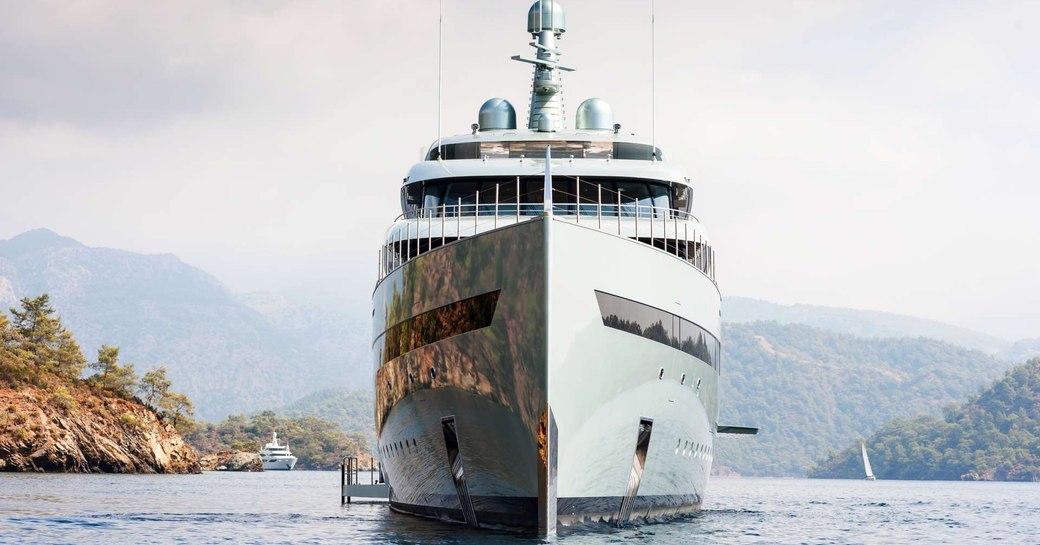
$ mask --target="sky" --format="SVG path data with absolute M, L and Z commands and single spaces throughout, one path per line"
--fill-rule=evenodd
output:
M 593 96 L 608 100 L 624 130 L 650 135 L 694 182 L 695 212 L 712 233 L 722 293 L 769 300 L 887 311 L 945 321 L 1009 339 L 1040 336 L 1040 2 L 1030 1 L 656 1 L 656 124 L 652 115 L 650 0 L 562 0 L 569 26 L 560 43 L 564 63 L 579 69 L 563 76 L 568 121 L 579 102 Z M 363 303 L 372 291 L 381 236 L 399 212 L 400 181 L 438 132 L 438 3 L 434 0 L 327 1 L 221 0 L 169 2 L 0 0 L 0 240 L 43 226 L 90 245 L 178 255 L 242 292 L 307 287 L 339 291 Z M 527 0 L 443 0 L 443 133 L 466 133 L 485 98 L 507 97 L 525 118 L 531 67 L 508 60 L 512 54 L 532 55 L 526 25 Z

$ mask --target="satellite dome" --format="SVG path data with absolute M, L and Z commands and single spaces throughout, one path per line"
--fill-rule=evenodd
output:
M 613 130 L 614 120 L 611 107 L 605 100 L 598 98 L 591 98 L 581 103 L 578 108 L 576 114 L 576 130 Z
M 502 98 L 492 98 L 483 103 L 479 110 L 478 121 L 480 131 L 491 130 L 503 130 L 507 129 L 516 130 L 516 113 L 514 107 L 506 100 Z
M 566 23 L 564 11 L 558 2 L 554 0 L 548 0 L 546 1 L 536 1 L 529 10 L 528 19 L 528 32 L 536 34 L 544 30 L 550 30 L 557 34 L 561 34 L 565 32 Z M 538 12 L 540 7 L 541 13 Z

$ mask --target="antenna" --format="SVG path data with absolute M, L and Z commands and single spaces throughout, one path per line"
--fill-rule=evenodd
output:
M 442 147 L 441 143 L 442 139 L 442 49 L 443 5 L 443 0 L 439 0 L 439 7 L 438 32 L 438 81 L 437 98 L 438 102 L 437 127 L 437 155 L 439 161 L 442 157 Z
M 528 59 L 515 54 L 511 59 L 534 65 L 534 70 L 528 124 L 529 129 L 541 132 L 554 132 L 564 129 L 564 121 L 561 72 L 575 70 L 559 63 L 560 51 L 557 47 L 557 42 L 566 30 L 565 12 L 556 0 L 539 0 L 533 3 L 528 13 L 528 22 L 527 29 L 534 40 L 528 44 L 537 51 L 536 58 Z
M 652 52 L 651 56 L 652 78 L 652 154 L 653 160 L 657 160 L 656 133 L 656 50 L 655 19 L 655 0 L 651 0 L 651 46 Z

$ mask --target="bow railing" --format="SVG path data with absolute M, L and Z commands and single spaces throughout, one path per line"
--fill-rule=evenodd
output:
M 623 195 L 603 195 L 604 190 L 597 195 L 608 199 L 590 199 L 553 189 L 552 216 L 556 220 L 569 222 L 645 243 L 685 261 L 715 281 L 714 254 L 697 218 L 685 211 L 639 203 L 640 199 L 626 200 Z M 379 254 L 378 273 L 380 279 L 407 262 L 430 251 L 458 240 L 496 229 L 546 216 L 544 202 L 523 202 L 490 200 L 482 203 L 478 192 L 471 197 L 454 203 L 413 209 L 399 216 L 388 230 Z M 535 195 L 521 195 L 522 200 Z

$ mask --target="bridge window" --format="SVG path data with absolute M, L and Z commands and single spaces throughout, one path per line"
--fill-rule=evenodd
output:
M 403 210 L 409 214 L 418 214 L 420 202 L 423 208 L 436 217 L 441 213 L 453 217 L 457 214 L 473 216 L 479 202 L 480 215 L 494 215 L 496 201 L 498 215 L 515 215 L 519 192 L 520 214 L 525 215 L 541 214 L 545 179 L 541 176 L 518 177 L 505 177 L 455 178 L 417 182 L 405 186 L 402 190 Z M 689 188 L 675 184 L 681 191 L 666 182 L 627 178 L 555 176 L 553 182 L 553 201 L 555 214 L 570 214 L 615 216 L 630 217 L 661 217 L 669 208 L 685 212 L 689 209 L 688 200 L 675 200 L 676 195 L 686 197 Z
M 546 146 L 550 146 L 553 157 L 560 158 L 611 158 L 625 160 L 652 160 L 655 153 L 657 160 L 663 160 L 662 151 L 647 144 L 627 142 L 597 141 L 558 141 L 537 140 L 533 141 L 488 141 L 445 144 L 431 147 L 425 160 L 452 160 L 494 158 L 544 158 Z

